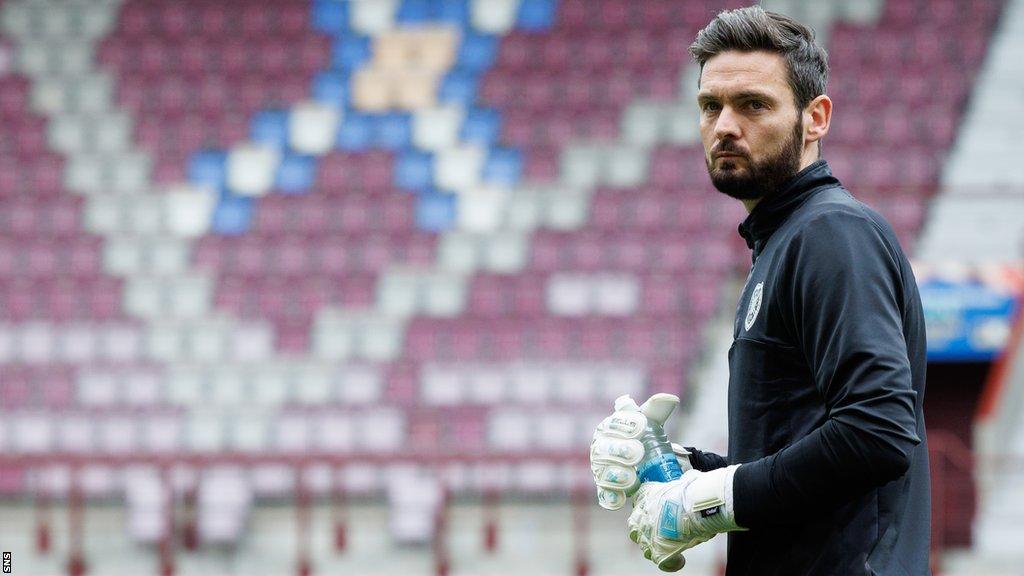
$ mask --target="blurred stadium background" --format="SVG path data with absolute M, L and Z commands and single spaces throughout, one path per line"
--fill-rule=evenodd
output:
M 736 231 L 744 209 L 711 189 L 702 160 L 694 99 L 696 75 L 685 48 L 717 11 L 744 5 L 734 0 L 1 0 L 0 19 L 0 550 L 10 551 L 14 574 L 425 574 L 654 574 L 624 535 L 625 515 L 597 509 L 586 463 L 590 432 L 619 394 L 677 393 L 684 399 L 672 436 L 709 449 L 725 451 L 725 354 L 736 295 L 750 257 Z M 936 574 L 1024 574 L 1024 357 L 1016 313 L 1024 280 L 1024 165 L 1018 148 L 1024 131 L 1024 0 L 772 0 L 762 4 L 813 25 L 830 53 L 835 116 L 824 154 L 848 189 L 889 217 L 914 260 L 927 311 L 930 364 L 926 407 L 932 451 Z M 691 552 L 687 575 L 719 574 L 722 538 Z

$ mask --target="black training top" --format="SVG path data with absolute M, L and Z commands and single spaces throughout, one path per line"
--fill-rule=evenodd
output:
M 727 575 L 929 575 L 930 519 L 929 464 L 922 405 L 925 389 L 926 344 L 922 305 L 911 268 L 889 224 L 880 215 L 852 197 L 834 177 L 823 159 L 802 170 L 776 195 L 761 201 L 738 229 L 753 251 L 753 264 L 737 309 L 733 344 L 729 352 L 729 462 L 742 464 L 734 477 L 735 520 L 750 531 L 729 533 Z M 694 457 L 697 467 L 715 467 L 725 463 L 709 453 Z

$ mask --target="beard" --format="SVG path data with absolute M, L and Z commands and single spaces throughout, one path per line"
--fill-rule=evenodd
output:
M 788 139 L 778 151 L 759 161 L 753 161 L 748 151 L 742 150 L 731 140 L 724 140 L 705 158 L 711 180 L 716 189 L 733 198 L 741 200 L 754 200 L 773 195 L 791 178 L 798 173 L 802 154 L 803 135 L 802 122 L 798 119 Z M 720 152 L 730 152 L 741 156 L 746 163 L 746 170 L 742 169 L 737 162 L 738 158 L 727 158 L 722 160 L 719 168 L 715 168 L 712 156 Z

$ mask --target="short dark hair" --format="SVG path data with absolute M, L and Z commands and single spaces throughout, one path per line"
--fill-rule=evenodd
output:
M 815 42 L 814 30 L 786 16 L 765 10 L 758 5 L 744 8 L 722 11 L 704 28 L 699 31 L 694 42 L 689 48 L 689 52 L 702 71 L 705 64 L 711 57 L 730 50 L 745 52 L 766 51 L 778 53 L 784 57 L 788 68 L 788 81 L 798 109 L 802 109 L 814 98 L 825 93 L 828 76 L 828 57 L 826 51 Z

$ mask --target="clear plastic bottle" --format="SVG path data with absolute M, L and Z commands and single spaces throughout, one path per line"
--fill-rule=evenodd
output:
M 642 412 L 647 416 L 647 426 L 639 440 L 645 448 L 644 456 L 637 466 L 637 473 L 641 482 L 655 481 L 666 482 L 681 478 L 682 469 L 663 428 L 664 421 L 679 402 L 678 397 L 670 394 L 660 393 L 652 396 L 643 405 L 638 407 L 633 399 L 627 395 L 616 399 L 616 410 L 633 408 Z

